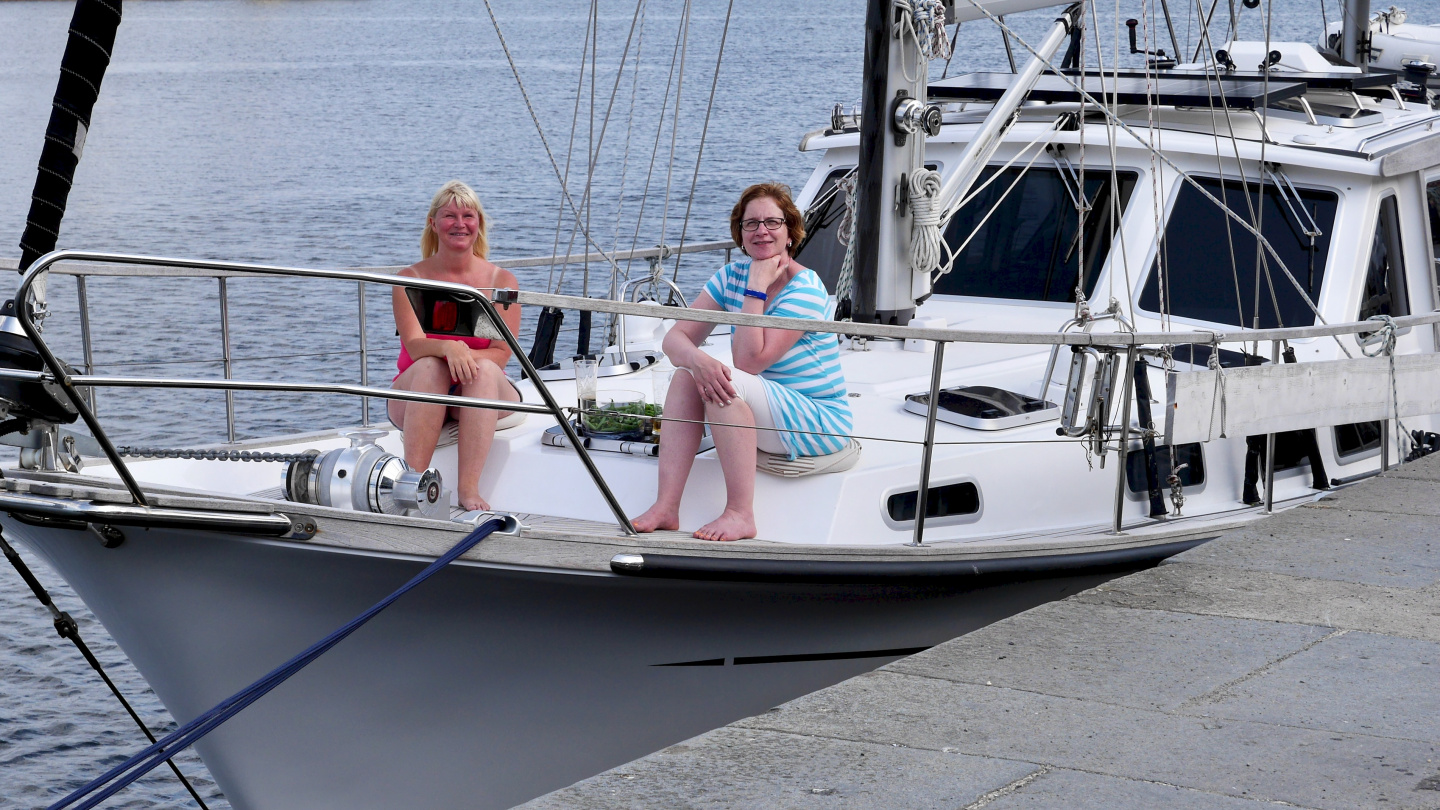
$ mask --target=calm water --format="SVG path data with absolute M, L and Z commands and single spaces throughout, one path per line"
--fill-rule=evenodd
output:
M 419 0 L 137 2 L 130 0 L 72 194 L 61 241 L 63 247 L 325 267 L 400 265 L 418 259 L 418 238 L 429 196 L 446 179 L 463 178 L 478 190 L 492 219 L 493 256 L 512 256 L 583 250 L 569 219 L 557 227 L 560 189 L 482 5 Z M 761 179 L 803 184 L 816 159 L 795 149 L 802 132 L 825 124 L 831 104 L 859 97 L 862 1 L 736 0 L 693 200 L 689 194 L 726 11 L 723 2 L 698 3 L 690 15 L 676 129 L 672 65 L 683 20 L 681 0 L 649 0 L 631 38 L 631 57 L 617 85 L 616 68 L 635 19 L 633 2 L 602 2 L 594 64 L 580 80 L 589 4 L 494 1 L 497 14 L 561 170 L 569 159 L 572 198 L 582 202 L 590 144 L 599 143 L 587 213 L 591 236 L 605 249 L 726 237 L 728 210 L 740 188 Z M 0 566 L 0 809 L 47 804 L 138 749 L 143 738 L 7 566 Z M 355 287 L 244 279 L 229 283 L 236 377 L 358 381 Z M 214 281 L 90 281 L 97 369 L 114 373 L 219 376 L 218 298 Z M 16 256 L 72 6 L 62 2 L 0 3 L 0 256 Z M 98 405 L 102 420 L 116 441 L 178 445 L 223 439 L 223 396 L 106 392 Z M 242 436 L 355 423 L 360 411 L 352 399 L 235 395 Z M 174 723 L 106 633 L 53 572 L 26 556 L 153 730 L 163 731 Z M 73 281 L 52 280 L 49 337 L 71 363 L 81 362 Z M 369 291 L 370 379 L 389 379 L 396 351 L 387 294 Z M 1005 66 L 1000 36 L 986 23 L 966 25 L 951 73 Z M 162 768 L 105 805 L 116 807 L 184 806 L 190 799 Z M 611 281 L 601 267 L 521 272 L 525 288 L 603 292 Z M 1317 3 L 1277 3 L 1274 37 L 1311 41 L 1320 27 Z M 705 255 L 685 258 L 680 277 L 687 290 L 697 289 L 719 260 Z M 213 807 L 227 807 L 197 758 L 180 758 Z M 1053 16 L 1039 12 L 1010 20 L 1032 42 Z M 1178 33 L 1190 39 L 1194 13 L 1175 3 Z M 1410 3 L 1412 19 L 1440 21 L 1432 3 Z M 1260 37 L 1259 12 L 1244 12 L 1241 36 Z M 1120 15 L 1139 14 L 1139 2 L 1125 2 Z M 560 349 L 574 350 L 571 323 Z

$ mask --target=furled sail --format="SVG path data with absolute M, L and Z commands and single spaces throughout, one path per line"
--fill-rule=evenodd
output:
M 82 153 L 102 79 L 109 63 L 121 15 L 121 0 L 77 0 L 61 65 L 61 73 L 54 99 L 26 224 L 20 243 L 22 253 L 20 265 L 22 273 L 40 256 L 55 248 L 75 170 Z

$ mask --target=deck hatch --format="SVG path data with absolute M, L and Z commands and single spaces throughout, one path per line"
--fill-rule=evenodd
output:
M 981 430 L 999 430 L 1059 418 L 1059 406 L 1055 403 L 1018 393 L 990 386 L 958 386 L 940 390 L 937 416 L 939 420 L 962 427 Z M 904 406 L 905 411 L 923 416 L 928 416 L 929 392 L 906 395 Z

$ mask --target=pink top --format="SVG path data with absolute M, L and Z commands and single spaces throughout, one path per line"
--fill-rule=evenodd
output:
M 427 338 L 442 340 L 454 340 L 463 342 L 473 350 L 481 350 L 489 348 L 492 340 L 488 338 L 434 334 L 426 334 Z M 410 367 L 415 361 L 411 358 L 402 341 L 401 348 L 397 360 L 398 372 L 396 378 Z M 457 384 L 459 380 L 451 379 L 452 385 Z

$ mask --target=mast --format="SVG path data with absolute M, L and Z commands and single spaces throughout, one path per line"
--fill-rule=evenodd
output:
M 902 178 L 911 168 L 924 166 L 923 135 L 892 132 L 896 106 L 908 98 L 924 106 L 928 63 L 896 33 L 902 12 L 892 0 L 868 0 L 865 24 L 865 50 L 855 232 L 855 274 L 856 290 L 853 318 L 856 322 L 907 324 L 915 310 L 906 240 L 911 221 L 907 207 L 897 205 Z M 912 83 L 904 77 L 907 72 L 919 79 Z
M 1367 73 L 1370 53 L 1370 0 L 1344 0 L 1343 7 L 1341 42 L 1341 57 Z
M 1070 6 L 1057 21 L 1030 62 L 995 107 L 960 161 L 937 191 L 920 200 L 924 207 L 920 234 L 914 232 L 909 180 L 925 170 L 925 139 L 940 134 L 941 110 L 928 103 L 929 61 L 905 15 L 913 13 L 893 0 L 869 0 L 867 5 L 854 244 L 855 291 L 853 321 L 906 325 L 913 316 L 917 302 L 929 296 L 933 266 L 916 268 L 911 254 L 912 244 L 931 247 L 941 236 L 935 229 L 935 205 L 954 204 L 973 183 L 1014 118 L 1014 113 L 1062 43 L 1081 19 L 1079 2 Z M 983 11 L 976 5 L 954 4 L 949 23 L 1060 5 L 1056 0 L 990 0 Z
M 75 170 L 82 153 L 100 86 L 109 63 L 121 15 L 122 0 L 77 0 L 61 65 L 61 73 L 55 94 L 24 232 L 19 245 L 22 252 L 19 268 L 23 273 L 39 256 L 55 249 Z

